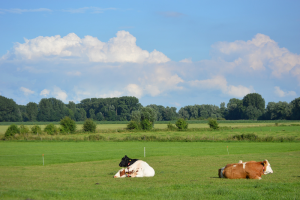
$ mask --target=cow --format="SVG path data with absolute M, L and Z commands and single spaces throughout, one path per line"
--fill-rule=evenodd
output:
M 119 164 L 120 167 L 125 167 L 127 168 L 123 168 L 117 172 L 114 176 L 114 178 L 135 177 L 152 177 L 155 175 L 155 171 L 154 170 L 149 164 L 144 161 L 137 159 L 132 159 L 128 157 L 125 155 Z
M 268 160 L 265 160 L 261 162 L 252 161 L 246 162 L 242 162 L 240 159 L 239 163 L 229 164 L 228 164 L 224 167 L 218 170 L 219 178 L 239 179 L 261 179 L 261 175 L 265 174 L 269 174 L 273 173 L 273 171 L 270 164 Z

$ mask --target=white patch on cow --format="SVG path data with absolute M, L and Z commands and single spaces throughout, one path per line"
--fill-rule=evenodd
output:
M 233 167 L 236 167 L 236 165 L 233 165 Z
M 267 161 L 267 164 L 264 166 L 265 168 L 264 174 L 268 174 L 273 173 L 273 171 L 270 164 L 268 160 L 264 160 Z
M 125 169 L 126 172 L 134 172 L 131 175 L 131 177 L 153 177 L 155 174 L 155 172 L 153 168 L 147 163 L 141 160 L 138 160 L 133 164 L 129 166 L 129 167 Z M 121 177 L 120 176 L 120 171 L 124 170 L 122 168 L 114 177 L 114 178 L 122 178 L 127 176 L 125 175 L 124 175 Z
M 244 170 L 247 162 L 244 162 L 243 164 L 243 168 Z

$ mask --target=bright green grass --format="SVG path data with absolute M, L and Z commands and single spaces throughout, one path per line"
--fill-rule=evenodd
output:
M 300 146 L 296 143 L 219 143 L 207 142 L 203 143 L 131 142 L 20 142 L 0 142 L 0 199 L 300 199 L 300 193 L 299 169 L 300 163 Z M 253 160 L 261 161 L 267 158 L 271 163 L 274 174 L 264 175 L 262 180 L 233 180 L 217 178 L 217 170 L 229 163 L 234 163 L 240 160 L 248 161 Z M 156 175 L 151 178 L 135 178 L 113 179 L 113 176 L 119 168 L 118 163 L 125 154 L 133 158 L 140 158 L 149 163 L 156 170 Z M 41 154 L 45 154 L 45 166 L 42 166 L 42 158 Z M 144 147 L 146 147 L 146 158 L 143 157 L 144 153 Z M 227 150 L 227 145 L 229 149 L 229 156 Z

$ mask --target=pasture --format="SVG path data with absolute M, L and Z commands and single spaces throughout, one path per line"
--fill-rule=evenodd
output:
M 300 147 L 299 143 L 233 142 L 47 142 L 43 141 L 25 142 L 2 142 L 0 144 L 0 199 L 300 199 Z M 218 169 L 229 163 L 234 163 L 240 160 L 247 161 L 252 160 L 261 161 L 268 158 L 275 174 L 263 175 L 261 180 L 233 180 L 217 178 Z M 113 175 L 120 169 L 118 165 L 124 155 L 134 158 L 139 158 L 149 163 L 156 170 L 156 175 L 151 178 L 132 178 L 114 179 Z M 144 147 L 146 147 L 146 156 L 144 159 Z M 44 154 L 44 165 L 43 167 L 42 154 Z

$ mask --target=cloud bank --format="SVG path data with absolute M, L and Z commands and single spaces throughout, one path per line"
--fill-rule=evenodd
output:
M 0 91 L 3 96 L 10 91 L 19 91 L 22 95 L 16 93 L 14 99 L 23 97 L 33 101 L 29 98 L 45 98 L 54 97 L 67 102 L 71 100 L 77 102 L 83 99 L 96 97 L 101 98 L 127 96 L 135 96 L 140 99 L 147 98 L 157 98 L 166 99 L 173 104 L 180 105 L 190 96 L 198 97 L 203 94 L 229 98 L 241 98 L 250 93 L 256 92 L 263 95 L 267 94 L 282 98 L 295 97 L 297 92 L 290 88 L 287 92 L 280 89 L 280 82 L 294 79 L 300 83 L 300 56 L 278 46 L 276 42 L 266 35 L 258 34 L 248 41 L 218 42 L 212 45 L 210 60 L 192 61 L 192 58 L 183 58 L 178 62 L 171 61 L 169 57 L 163 53 L 154 49 L 151 53 L 136 45 L 136 38 L 127 31 L 119 31 L 115 36 L 104 43 L 95 37 L 88 35 L 82 38 L 78 37 L 74 32 L 64 36 L 41 36 L 31 39 L 25 39 L 24 43 L 16 43 L 8 53 L 2 56 L 0 63 L 3 72 L 0 77 L 9 87 L 0 87 Z M 275 80 L 276 85 L 268 84 L 271 80 Z M 9 79 L 5 77 L 14 77 Z
M 58 59 L 63 60 L 70 59 L 90 62 L 109 63 L 115 63 L 117 62 L 122 63 L 126 62 L 137 63 L 165 63 L 171 60 L 162 53 L 156 50 L 149 53 L 148 51 L 142 49 L 136 45 L 136 38 L 126 31 L 119 31 L 114 38 L 112 38 L 107 42 L 102 42 L 95 37 L 87 36 L 81 39 L 75 33 L 71 33 L 66 36 L 62 37 L 59 35 L 48 37 L 39 36 L 39 37 L 32 39 L 25 39 L 25 43 L 16 43 L 12 51 L 5 55 L 4 55 L 3 59 L 21 60 L 41 60 Z

